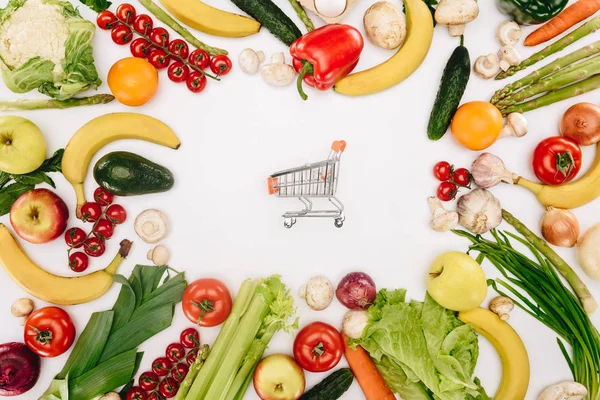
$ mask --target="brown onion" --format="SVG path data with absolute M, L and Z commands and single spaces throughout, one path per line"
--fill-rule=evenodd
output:
M 374 302 L 376 295 L 376 287 L 374 282 L 370 276 L 361 272 L 353 272 L 346 275 L 340 282 L 336 290 L 336 297 L 343 305 L 352 310 L 365 310 Z
M 568 210 L 554 208 L 549 206 L 542 220 L 542 226 L 541 228 L 542 234 L 546 241 L 558 247 L 574 247 L 578 239 L 580 230 L 578 221 L 574 215 Z
M 560 123 L 560 131 L 562 135 L 573 140 L 579 144 L 584 146 L 594 144 L 600 141 L 600 106 L 591 103 L 583 102 L 574 105 L 567 110 L 563 116 Z

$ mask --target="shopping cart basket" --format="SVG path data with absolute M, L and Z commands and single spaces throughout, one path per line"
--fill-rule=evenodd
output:
M 345 218 L 343 204 L 335 197 L 338 183 L 340 158 L 346 146 L 346 142 L 342 140 L 333 142 L 329 156 L 326 160 L 274 173 L 268 179 L 268 186 L 269 194 L 281 197 L 296 197 L 302 202 L 304 207 L 301 211 L 291 211 L 283 214 L 285 228 L 291 228 L 296 222 L 296 218 L 307 217 L 325 217 L 334 218 L 334 225 L 340 229 L 343 225 Z M 312 210 L 313 204 L 310 198 L 327 198 L 336 209 L 330 210 Z

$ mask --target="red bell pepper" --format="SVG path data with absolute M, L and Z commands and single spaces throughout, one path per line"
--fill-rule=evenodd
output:
M 290 47 L 290 52 L 293 59 L 293 65 L 299 76 L 297 84 L 299 93 L 303 100 L 308 99 L 302 88 L 302 81 L 319 90 L 327 90 L 353 70 L 357 64 L 365 42 L 360 32 L 352 26 L 341 24 L 330 24 L 317 29 L 306 34 L 294 41 Z

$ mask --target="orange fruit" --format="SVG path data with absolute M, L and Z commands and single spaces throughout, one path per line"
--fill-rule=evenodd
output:
M 145 59 L 133 57 L 118 60 L 111 68 L 108 74 L 108 84 L 113 94 L 117 100 L 123 104 L 130 106 L 139 106 L 144 104 L 150 100 L 156 93 L 158 86 L 158 71 Z
M 451 130 L 455 140 L 465 147 L 472 150 L 483 150 L 490 146 L 498 139 L 503 123 L 503 118 L 501 113 L 495 106 L 490 103 L 482 101 L 473 101 L 460 106 L 454 116 L 451 126 Z

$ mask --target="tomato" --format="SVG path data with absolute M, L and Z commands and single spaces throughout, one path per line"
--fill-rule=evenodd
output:
M 136 11 L 134 7 L 130 4 L 126 3 L 123 3 L 118 6 L 116 10 L 116 15 L 119 20 L 128 24 L 132 24 L 136 16 Z
M 187 44 L 184 40 L 178 39 L 174 39 L 176 40 L 171 41 L 168 46 L 168 51 L 173 54 L 177 55 L 183 59 L 187 59 L 189 52 L 189 48 Z
M 126 400 L 147 400 L 147 394 L 143 389 L 138 386 L 133 386 L 135 387 L 131 387 L 127 393 Z
M 96 20 L 98 27 L 104 30 L 109 30 L 113 28 L 118 22 L 117 18 L 112 12 L 108 10 L 105 10 L 98 13 Z
M 93 230 L 93 235 L 102 240 L 110 239 L 113 235 L 114 231 L 114 226 L 109 220 L 102 218 L 96 224 Z
M 87 268 L 89 263 L 89 259 L 87 255 L 81 252 L 74 252 L 69 257 L 69 268 L 75 272 L 84 272 Z
M 470 173 L 467 169 L 463 168 L 459 168 L 459 169 L 454 170 L 452 179 L 456 185 L 464 187 L 470 187 L 472 177 Z
M 482 150 L 492 145 L 498 139 L 503 123 L 502 114 L 495 106 L 487 102 L 481 101 L 476 101 L 462 104 L 458 109 L 453 118 L 451 125 L 451 131 L 456 141 L 466 148 L 477 151 Z
M 82 219 L 85 222 L 95 222 L 101 217 L 102 211 L 100 204 L 93 202 L 88 202 L 83 205 L 81 209 Z
M 133 23 L 133 29 L 140 34 L 145 36 L 149 35 L 153 28 L 153 20 L 149 15 L 145 14 L 141 14 L 136 16 Z
M 157 392 L 153 392 L 148 396 L 147 400 L 164 400 L 164 397 L 158 393 Z
M 232 298 L 227 288 L 222 282 L 215 279 L 206 278 L 194 281 L 188 286 L 184 292 L 182 303 L 184 313 L 191 322 L 196 323 L 201 326 L 210 327 L 221 324 L 230 315 L 232 304 Z
M 152 66 L 153 66 L 157 69 L 163 69 L 168 67 L 170 61 L 169 57 L 165 51 L 160 49 L 155 49 L 151 51 L 148 57 L 148 60 Z
M 80 228 L 71 228 L 65 232 L 64 238 L 67 245 L 71 248 L 78 248 L 82 246 L 85 241 L 87 234 Z
M 342 356 L 344 347 L 341 336 L 337 329 L 330 325 L 322 322 L 315 322 L 308 325 L 299 331 L 294 341 L 293 349 L 294 357 L 300 366 L 304 369 L 310 372 L 324 372 L 330 370 L 338 364 Z
M 189 73 L 189 69 L 187 65 L 179 61 L 177 61 L 168 66 L 168 76 L 171 81 L 178 83 L 186 81 L 188 77 Z
M 176 382 L 173 378 L 169 377 L 168 377 L 161 382 L 159 386 L 159 393 L 166 398 L 171 398 L 175 396 L 176 395 L 179 388 L 179 383 Z
M 191 353 L 190 351 L 186 357 L 186 363 L 190 366 L 194 363 L 197 356 L 197 353 L 196 353 L 192 351 Z
M 42 357 L 55 357 L 60 355 L 67 351 L 71 346 L 75 338 L 75 327 L 68 313 L 59 307 L 44 307 L 33 312 L 27 319 L 25 323 L 24 336 L 24 342 L 32 351 Z
M 112 29 L 111 33 L 111 37 L 114 43 L 119 45 L 123 45 L 127 44 L 131 41 L 133 37 L 133 33 L 132 33 L 130 28 L 124 25 L 117 25 Z
M 107 208 L 106 213 L 106 218 L 114 224 L 118 225 L 124 223 L 126 220 L 127 215 L 125 209 L 121 206 L 117 204 L 112 204 Z
M 195 49 L 190 55 L 188 60 L 192 65 L 196 65 L 198 68 L 203 69 L 207 68 L 210 64 L 210 55 L 205 50 L 199 49 Z
M 162 47 L 167 47 L 169 43 L 169 35 L 168 31 L 164 28 L 160 27 L 156 27 L 150 32 L 149 37 L 152 42 Z
M 582 154 L 580 147 L 576 142 L 568 138 L 556 136 L 547 138 L 538 144 L 534 151 L 532 161 L 532 166 L 535 174 L 539 180 L 548 185 L 558 185 L 569 182 L 577 175 L 581 168 Z
M 450 182 L 443 182 L 438 186 L 437 193 L 437 198 L 443 201 L 448 201 L 453 200 L 456 196 L 458 192 L 458 188 L 457 187 L 454 183 Z
M 102 206 L 104 206 L 108 205 L 112 203 L 114 199 L 114 195 L 111 193 L 100 187 L 98 187 L 94 192 L 94 198 L 95 202 L 96 202 Z
M 92 257 L 99 257 L 104 254 L 105 250 L 105 245 L 104 240 L 97 237 L 89 237 L 84 244 L 84 250 L 86 254 Z
M 130 51 L 133 56 L 139 58 L 146 58 L 152 50 L 152 46 L 150 44 L 146 39 L 142 38 L 137 38 L 131 42 L 130 47 Z
M 160 377 L 167 376 L 170 371 L 172 367 L 172 363 L 165 357 L 160 357 L 156 359 L 155 359 L 153 363 L 152 364 L 152 371 L 157 375 Z
M 222 55 L 217 55 L 211 58 L 210 63 L 210 68 L 213 73 L 221 76 L 225 75 L 229 73 L 232 67 L 232 63 L 229 57 Z
M 172 362 L 175 363 L 180 361 L 185 357 L 186 353 L 185 349 L 182 344 L 178 343 L 171 343 L 167 348 L 165 353 L 167 358 Z
M 181 332 L 180 339 L 180 343 L 186 348 L 194 348 L 200 344 L 200 336 L 198 332 L 195 328 L 188 328 Z
M 189 75 L 186 81 L 186 86 L 191 92 L 198 93 L 204 90 L 207 80 L 205 76 L 201 73 L 196 71 L 192 71 Z
M 140 387 L 144 390 L 147 391 L 151 391 L 155 389 L 158 385 L 159 381 L 159 377 L 154 372 L 148 371 L 140 375 L 138 382 Z
M 184 363 L 178 363 L 176 367 L 172 374 L 173 379 L 177 382 L 180 383 L 184 380 L 186 376 L 189 371 L 189 367 L 188 364 Z
M 436 179 L 440 180 L 441 181 L 447 181 L 451 179 L 451 174 L 452 168 L 451 164 L 445 161 L 442 161 L 435 164 L 433 169 L 433 173 Z

